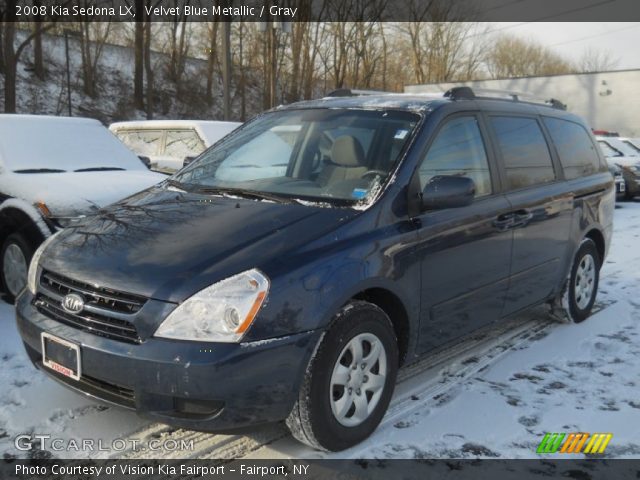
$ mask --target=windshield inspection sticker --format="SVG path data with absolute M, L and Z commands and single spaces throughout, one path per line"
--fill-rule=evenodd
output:
M 364 198 L 367 194 L 367 190 L 365 189 L 359 188 L 355 188 L 352 192 L 352 197 L 356 199 L 360 199 Z
M 408 133 L 408 130 L 405 129 L 401 129 L 397 131 L 394 137 L 394 139 L 404 140 Z

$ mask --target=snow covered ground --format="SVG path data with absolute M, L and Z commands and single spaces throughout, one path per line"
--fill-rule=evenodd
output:
M 124 410 L 100 405 L 68 391 L 32 367 L 23 351 L 13 318 L 12 307 L 0 301 L 0 404 L 0 451 L 4 456 L 105 457 L 125 457 L 278 458 L 462 458 L 475 457 L 536 458 L 535 450 L 545 432 L 610 432 L 614 435 L 604 456 L 613 457 L 640 458 L 640 301 L 637 294 L 640 281 L 640 202 L 622 204 L 616 209 L 614 241 L 602 273 L 596 314 L 580 325 L 568 325 L 551 322 L 538 309 L 490 332 L 468 339 L 450 350 L 403 371 L 389 412 L 374 435 L 360 446 L 338 454 L 321 454 L 296 443 L 281 425 L 262 427 L 243 435 L 216 435 L 185 431 L 147 422 Z M 193 441 L 193 450 L 156 452 L 127 449 L 77 452 L 20 452 L 14 446 L 14 437 L 24 433 L 48 434 L 65 440 L 95 438 L 110 446 L 115 438 L 136 439 L 143 445 L 150 441 Z

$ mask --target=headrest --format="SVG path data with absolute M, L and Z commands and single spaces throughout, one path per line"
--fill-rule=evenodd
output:
M 331 156 L 332 163 L 345 167 L 359 167 L 363 166 L 365 158 L 363 147 L 357 139 L 352 136 L 346 135 L 337 138 L 332 145 Z

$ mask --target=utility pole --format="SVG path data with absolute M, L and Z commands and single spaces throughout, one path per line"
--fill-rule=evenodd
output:
M 223 100 L 224 120 L 231 120 L 231 98 L 230 94 L 231 68 L 231 48 L 230 44 L 231 28 L 230 22 L 223 22 L 222 36 L 223 58 Z

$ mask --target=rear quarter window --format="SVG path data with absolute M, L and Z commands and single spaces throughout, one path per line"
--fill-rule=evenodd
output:
M 558 154 L 565 176 L 568 180 L 590 175 L 600 170 L 600 161 L 598 155 L 587 131 L 579 124 L 569 121 L 555 118 L 545 117 L 543 120 L 549 132 Z
M 182 129 L 178 130 L 167 130 L 166 135 L 166 141 L 164 155 L 181 159 L 190 156 L 196 156 L 203 152 L 205 148 L 204 143 L 195 130 L 189 129 Z

